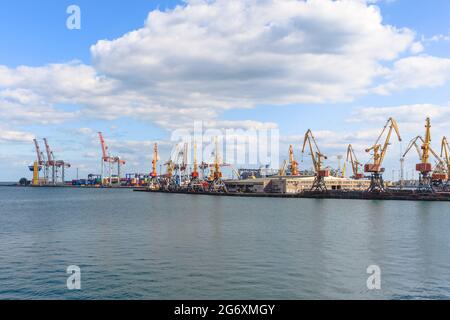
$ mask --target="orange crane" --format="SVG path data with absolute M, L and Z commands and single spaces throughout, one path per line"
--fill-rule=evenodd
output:
M 193 170 L 191 173 L 191 178 L 188 185 L 188 191 L 196 192 L 200 191 L 204 191 L 204 186 L 205 188 L 204 182 L 200 181 L 199 168 L 197 157 L 197 145 L 195 141 L 194 140 L 193 151 Z
M 307 143 L 309 145 L 310 153 L 315 173 L 315 179 L 311 191 L 325 191 L 327 190 L 325 181 L 325 177 L 329 177 L 330 173 L 330 169 L 322 169 L 323 161 L 327 159 L 327 157 L 320 150 L 312 132 L 309 128 L 305 134 L 303 146 L 302 151 L 302 155 L 305 151 Z
M 150 180 L 148 184 L 148 188 L 152 190 L 157 190 L 160 188 L 160 184 L 158 180 L 157 165 L 158 159 L 159 161 L 158 150 L 158 145 L 159 144 L 155 143 L 153 149 L 152 168 L 152 170 L 150 174 Z
M 399 141 L 402 141 L 398 127 L 397 122 L 393 118 L 389 118 L 384 127 L 381 133 L 378 137 L 374 145 L 364 150 L 368 153 L 373 151 L 373 163 L 367 164 L 365 166 L 364 171 L 371 174 L 371 181 L 370 186 L 368 190 L 370 192 L 385 192 L 386 190 L 383 179 L 382 174 L 385 170 L 382 166 L 387 150 L 390 144 L 390 140 L 392 135 L 392 132 L 395 131 Z M 383 145 L 380 144 L 381 140 L 387 131 L 387 135 Z
M 433 192 L 433 184 L 437 185 L 441 183 L 439 181 L 445 180 L 447 178 L 442 179 L 441 167 L 443 166 L 443 162 L 437 154 L 431 147 L 431 123 L 430 118 L 426 118 L 425 129 L 425 138 L 418 136 L 411 141 L 406 151 L 403 156 L 404 158 L 406 155 L 413 146 L 415 147 L 421 161 L 422 162 L 416 165 L 416 169 L 419 173 L 419 191 L 428 192 Z M 434 173 L 432 175 L 433 169 L 432 165 L 429 161 L 431 153 L 436 159 L 438 164 Z M 421 145 L 420 149 L 417 143 L 420 139 Z
M 447 178 L 446 187 L 448 188 L 450 184 L 450 147 L 448 143 L 447 138 L 444 136 L 442 140 L 441 147 L 441 157 L 443 157 L 446 165 L 447 166 L 446 175 L 447 175 L 446 180 Z
M 286 174 L 286 170 L 288 165 L 288 161 L 286 160 L 284 160 L 283 164 L 279 170 L 279 176 L 285 176 Z
M 108 165 L 108 169 L 109 177 L 108 183 L 111 187 L 112 183 L 112 179 L 113 173 L 112 165 L 117 163 L 117 182 L 119 186 L 121 182 L 120 173 L 121 175 L 121 166 L 125 165 L 127 163 L 119 157 L 117 156 L 111 156 L 109 153 L 109 149 L 105 142 L 102 132 L 98 132 L 102 150 L 101 173 L 102 179 L 102 183 L 103 185 L 104 171 L 104 165 L 106 164 Z
M 210 167 L 210 175 L 209 179 L 210 181 L 209 190 L 215 192 L 227 192 L 227 189 L 225 184 L 222 178 L 221 166 L 221 162 L 219 154 L 219 145 L 217 137 L 215 137 L 214 142 L 215 140 L 214 162 Z
M 352 168 L 353 174 L 352 178 L 357 180 L 362 179 L 364 178 L 364 174 L 363 174 L 359 172 L 359 168 L 363 166 L 362 165 L 358 160 L 351 144 L 349 144 L 347 151 L 347 157 L 346 162 L 348 162 L 350 161 Z
M 150 176 L 151 178 L 155 178 L 158 176 L 157 171 L 158 153 L 158 145 L 156 142 L 154 145 L 153 151 L 152 168 L 152 173 L 151 171 Z
M 431 178 L 430 174 L 432 170 L 432 166 L 429 160 L 430 147 L 431 139 L 431 128 L 430 117 L 426 118 L 425 130 L 425 134 L 424 138 L 422 142 L 421 150 L 422 150 L 420 158 L 422 162 L 416 165 L 416 169 L 419 173 L 419 189 L 422 191 L 433 191 L 432 187 Z
M 198 179 L 199 177 L 198 167 L 197 154 L 197 146 L 196 142 L 194 142 L 193 149 L 193 170 L 191 174 L 191 178 L 194 179 Z
M 299 174 L 298 167 L 298 163 L 295 159 L 294 154 L 294 150 L 292 145 L 290 145 L 289 150 L 289 162 L 291 175 L 296 176 L 300 175 Z

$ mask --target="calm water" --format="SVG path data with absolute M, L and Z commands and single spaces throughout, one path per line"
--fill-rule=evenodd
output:
M 364 299 L 397 298 L 450 298 L 450 212 L 448 203 L 351 201 L 291 199 L 259 199 L 134 193 L 127 190 L 33 189 L 1 187 L 0 192 L 0 298 L 68 299 L 253 299 L 360 298 Z M 66 289 L 66 268 L 70 265 L 80 265 L 82 290 L 74 292 Z M 379 265 L 382 272 L 382 291 L 368 291 L 366 268 L 373 264 Z

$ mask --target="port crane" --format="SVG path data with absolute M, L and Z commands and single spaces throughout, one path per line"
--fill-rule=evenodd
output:
M 288 161 L 286 160 L 284 160 L 283 164 L 279 170 L 279 176 L 284 176 L 286 175 L 286 171 L 288 166 Z
M 320 150 L 312 132 L 309 128 L 305 134 L 303 146 L 302 150 L 302 154 L 304 154 L 307 144 L 308 144 L 312 161 L 315 173 L 315 177 L 311 191 L 327 191 L 325 180 L 326 177 L 329 177 L 331 170 L 322 168 L 323 160 L 326 160 L 327 158 Z
M 350 143 L 347 149 L 347 156 L 346 163 L 350 162 L 352 169 L 353 175 L 354 176 L 350 177 L 356 180 L 359 180 L 364 178 L 364 174 L 359 172 L 360 167 L 362 167 L 362 165 L 358 160 L 354 151 L 353 147 Z
M 117 182 L 120 187 L 121 179 L 120 177 L 121 173 L 121 166 L 125 165 L 127 163 L 118 156 L 110 156 L 109 151 L 109 149 L 105 142 L 102 132 L 98 132 L 102 150 L 101 167 L 102 185 L 103 183 L 105 165 L 107 165 L 109 179 L 108 183 L 111 187 L 112 185 L 113 170 L 112 168 L 113 164 L 117 164 Z
M 176 168 L 176 164 L 171 160 L 173 159 L 169 159 L 164 165 L 166 166 L 166 174 L 162 177 L 161 182 L 161 187 L 167 191 L 174 191 L 178 190 L 178 186 L 175 175 L 174 174 Z
M 202 181 L 200 180 L 199 169 L 198 161 L 197 156 L 197 144 L 194 140 L 193 149 L 193 169 L 190 175 L 190 179 L 188 187 L 188 191 L 190 191 L 195 192 L 204 191 L 204 185 Z
M 215 140 L 214 163 L 210 166 L 209 191 L 214 192 L 222 192 L 226 193 L 227 189 L 225 184 L 222 178 L 223 176 L 221 170 L 221 162 L 219 154 L 219 145 L 217 137 L 213 140 Z
M 46 184 L 48 180 L 48 172 L 45 159 L 44 154 L 40 149 L 39 143 L 38 143 L 37 139 L 33 139 L 34 144 L 37 157 L 37 161 L 35 161 L 33 165 L 28 168 L 32 171 L 33 171 L 33 185 L 38 185 L 43 182 L 39 180 L 39 172 L 43 169 L 44 173 L 44 177 L 43 181 L 45 185 Z
M 47 160 L 45 164 L 46 169 L 47 173 L 49 172 L 49 168 L 51 168 L 52 176 L 51 182 L 54 186 L 58 183 L 58 179 L 61 178 L 61 183 L 64 184 L 65 180 L 65 168 L 69 168 L 71 167 L 70 163 L 68 163 L 62 160 L 55 160 L 54 154 L 49 145 L 47 138 L 43 138 L 47 155 Z M 61 177 L 60 175 L 61 172 Z
M 289 150 L 289 165 L 290 171 L 292 176 L 298 176 L 299 174 L 298 167 L 298 163 L 295 159 L 294 154 L 294 149 L 292 145 L 290 145 Z
M 444 189 L 448 190 L 450 186 L 450 147 L 447 138 L 444 136 L 441 143 L 441 158 L 443 157 L 445 162 L 446 168 L 446 176 L 447 174 L 446 180 L 447 180 L 444 186 Z
M 414 146 L 421 161 L 419 164 L 416 164 L 416 169 L 419 173 L 419 185 L 418 190 L 422 192 L 434 192 L 433 185 L 437 186 L 443 184 L 443 180 L 446 180 L 446 176 L 443 177 L 443 161 L 435 151 L 431 147 L 431 127 L 430 118 L 427 117 L 425 127 L 425 138 L 418 136 L 411 140 L 403 156 L 403 159 Z M 432 165 L 429 160 L 431 155 L 433 155 L 436 159 L 438 163 L 434 172 Z M 422 145 L 419 148 L 418 142 Z
M 364 166 L 364 171 L 371 174 L 371 182 L 368 191 L 371 192 L 386 192 L 386 190 L 383 179 L 382 175 L 385 170 L 382 166 L 387 150 L 390 144 L 390 141 L 393 131 L 395 131 L 399 141 L 402 141 L 397 123 L 393 118 L 389 118 L 386 123 L 381 133 L 378 137 L 374 145 L 364 150 L 368 153 L 373 151 L 373 163 L 369 163 Z M 381 140 L 386 132 L 387 132 L 386 138 L 384 143 L 385 144 L 381 145 Z
M 157 166 L 159 159 L 158 149 L 158 145 L 159 144 L 155 143 L 153 149 L 152 168 L 152 170 L 150 174 L 149 189 L 156 190 L 158 190 L 160 186 L 158 179 Z

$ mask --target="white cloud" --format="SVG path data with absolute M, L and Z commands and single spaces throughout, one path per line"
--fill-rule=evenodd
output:
M 357 109 L 349 119 L 348 122 L 355 122 L 372 123 L 385 121 L 390 117 L 395 118 L 398 122 L 409 123 L 422 123 L 426 117 L 430 117 L 438 122 L 449 121 L 450 109 L 450 105 L 418 104 L 411 105 L 406 105 L 387 107 L 365 107 Z
M 346 101 L 364 92 L 380 71 L 379 61 L 394 59 L 401 53 L 413 46 L 414 33 L 407 29 L 398 29 L 382 24 L 382 18 L 377 8 L 355 0 L 336 1 L 322 0 L 300 1 L 263 1 L 251 0 L 238 2 L 219 0 L 214 2 L 208 1 L 188 1 L 187 5 L 166 12 L 154 11 L 150 13 L 144 28 L 129 33 L 113 41 L 100 41 L 91 48 L 94 64 L 98 70 L 107 75 L 137 86 L 145 87 L 148 91 L 158 95 L 163 105 L 171 105 L 174 98 L 181 107 L 191 100 L 199 107 L 227 108 L 254 105 L 259 103 L 280 104 L 335 101 Z
M 311 0 L 307 1 L 285 0 L 206 1 L 196 0 L 164 12 L 156 10 L 151 12 L 144 27 L 111 41 L 103 40 L 91 47 L 93 67 L 75 61 L 65 64 L 52 64 L 40 67 L 21 66 L 16 68 L 0 67 L 0 114 L 5 120 L 20 124 L 53 124 L 82 118 L 99 118 L 108 120 L 129 117 L 149 122 L 170 130 L 184 127 L 196 120 L 205 120 L 213 128 L 230 128 L 273 127 L 275 124 L 246 121 L 226 121 L 219 119 L 222 111 L 233 108 L 254 107 L 261 104 L 274 105 L 349 101 L 371 90 L 375 79 L 385 74 L 389 82 L 377 88 L 377 92 L 386 93 L 406 87 L 411 88 L 440 85 L 448 78 L 441 72 L 446 60 L 427 56 L 411 57 L 398 60 L 390 72 L 383 65 L 411 52 L 416 53 L 424 50 L 413 31 L 384 24 L 378 8 L 369 1 L 355 0 Z M 424 79 L 415 80 L 407 76 L 416 67 Z
M 397 91 L 405 89 L 414 89 L 422 87 L 436 87 L 444 85 L 450 78 L 450 59 L 445 58 L 441 58 L 425 55 L 402 58 L 395 62 L 392 70 L 387 71 L 386 75 L 387 83 L 381 85 L 375 88 L 375 92 L 381 94 L 388 94 L 394 91 Z
M 32 141 L 35 137 L 32 133 L 20 131 L 13 130 L 9 130 L 5 128 L 0 128 L 0 142 L 3 143 L 31 143 Z

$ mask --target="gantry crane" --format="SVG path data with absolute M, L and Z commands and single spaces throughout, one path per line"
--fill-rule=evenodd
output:
M 295 159 L 294 154 L 294 149 L 292 145 L 290 145 L 289 150 L 289 163 L 290 171 L 292 176 L 298 176 L 299 174 L 298 167 L 298 163 Z
M 98 132 L 102 150 L 101 167 L 102 184 L 104 184 L 104 166 L 107 165 L 108 173 L 109 177 L 108 178 L 108 185 L 112 187 L 113 181 L 112 183 L 113 172 L 112 165 L 117 163 L 117 183 L 120 187 L 121 181 L 121 167 L 127 163 L 118 156 L 111 156 L 109 153 L 109 149 L 105 142 L 102 132 Z
M 157 165 L 159 158 L 158 149 L 158 145 L 159 144 L 155 143 L 153 149 L 152 168 L 152 170 L 150 174 L 150 180 L 148 185 L 150 190 L 157 190 L 161 187 L 158 180 Z
M 362 167 L 362 165 L 358 160 L 351 144 L 349 144 L 347 151 L 347 157 L 346 162 L 350 162 L 352 169 L 353 175 L 351 178 L 358 180 L 364 178 L 364 174 L 359 172 L 360 167 Z
M 309 145 L 310 153 L 315 173 L 315 177 L 311 191 L 325 191 L 327 190 L 325 181 L 325 177 L 329 177 L 330 173 L 329 169 L 322 169 L 323 160 L 326 160 L 327 158 L 320 150 L 314 137 L 312 132 L 309 128 L 305 134 L 303 146 L 302 151 L 302 155 L 305 151 L 307 143 Z
M 383 179 L 382 174 L 384 172 L 384 168 L 382 168 L 383 161 L 385 157 L 388 147 L 390 144 L 390 139 L 394 130 L 400 142 L 402 141 L 397 123 L 393 118 L 389 118 L 384 127 L 381 133 L 373 146 L 364 150 L 368 153 L 373 151 L 373 163 L 367 164 L 365 166 L 365 172 L 371 174 L 371 182 L 368 191 L 371 192 L 385 192 L 386 190 Z M 379 143 L 387 130 L 387 135 L 385 141 L 383 145 Z
M 450 147 L 446 137 L 444 136 L 441 143 L 441 158 L 443 157 L 445 162 L 446 168 L 446 180 L 447 180 L 444 186 L 445 189 L 448 189 L 450 186 Z
M 56 160 L 54 156 L 54 154 L 49 145 L 47 138 L 43 138 L 46 150 L 47 156 L 47 160 L 45 164 L 47 173 L 51 167 L 52 175 L 51 183 L 55 186 L 58 182 L 58 178 L 61 178 L 61 183 L 64 184 L 65 182 L 65 168 L 69 168 L 71 167 L 70 163 L 68 163 L 62 160 Z M 61 171 L 61 177 L 59 174 Z

